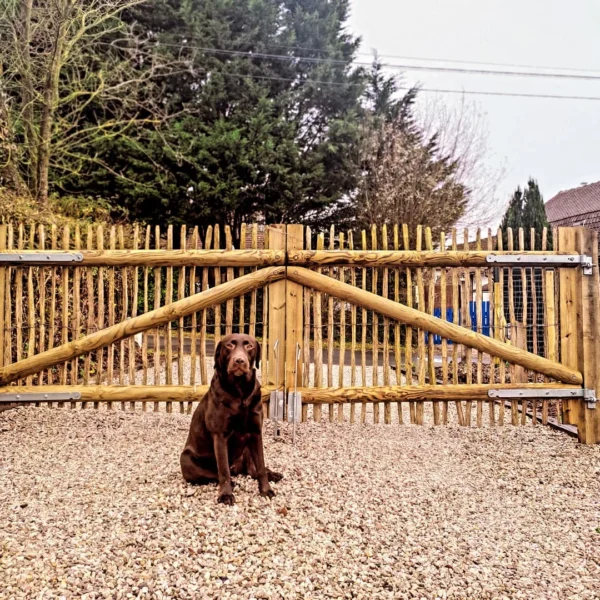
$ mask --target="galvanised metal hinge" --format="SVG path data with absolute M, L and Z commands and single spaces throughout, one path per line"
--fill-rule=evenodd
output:
M 0 253 L 0 263 L 38 265 L 47 264 L 68 263 L 79 262 L 83 262 L 83 255 L 79 252 L 66 252 L 46 252 L 14 253 Z
M 593 266 L 592 256 L 576 254 L 572 255 L 521 255 L 489 254 L 486 258 L 486 262 L 500 265 L 498 266 L 519 264 L 534 265 L 569 266 L 582 266 L 584 275 L 591 275 Z
M 28 393 L 18 392 L 11 392 L 9 393 L 0 393 L 0 403 L 31 402 L 73 401 L 81 400 L 81 392 L 75 392 Z
M 524 399 L 528 398 L 539 399 L 563 399 L 583 398 L 586 402 L 588 408 L 592 409 L 596 408 L 597 400 L 595 390 L 589 389 L 554 389 L 550 388 L 536 389 L 522 388 L 524 389 L 493 389 L 488 391 L 489 398 L 508 399 Z

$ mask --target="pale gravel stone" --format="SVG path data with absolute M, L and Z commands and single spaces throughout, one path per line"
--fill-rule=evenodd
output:
M 297 446 L 292 446 L 286 425 L 283 440 L 273 442 L 269 423 L 264 436 L 269 466 L 286 474 L 272 503 L 258 497 L 255 481 L 238 480 L 236 507 L 216 505 L 216 487 L 190 487 L 182 481 L 177 460 L 189 427 L 189 414 L 55 409 L 28 407 L 0 414 L 0 599 L 42 598 L 248 599 L 252 598 L 477 599 L 557 598 L 598 599 L 600 593 L 600 447 L 581 447 L 572 439 L 544 428 L 475 428 L 366 425 L 309 422 L 297 426 Z

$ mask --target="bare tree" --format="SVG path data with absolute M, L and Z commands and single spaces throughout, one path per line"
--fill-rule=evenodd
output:
M 488 165 L 488 140 L 485 116 L 463 100 L 458 106 L 451 106 L 437 99 L 425 102 L 416 110 L 415 119 L 408 124 L 405 118 L 399 117 L 389 120 L 374 119 L 367 123 L 363 138 L 361 162 L 363 169 L 363 181 L 354 204 L 357 208 L 357 219 L 360 225 L 391 223 L 406 223 L 414 234 L 417 225 L 430 226 L 436 239 L 441 231 L 448 231 L 455 226 L 486 226 L 502 212 L 495 194 L 504 170 L 493 170 Z
M 485 226 L 497 225 L 499 216 L 503 214 L 504 202 L 498 198 L 498 187 L 505 175 L 505 166 L 502 164 L 496 167 L 491 166 L 491 153 L 489 145 L 489 135 L 486 116 L 476 102 L 469 102 L 463 94 L 457 102 L 451 102 L 438 96 L 429 96 L 421 98 L 416 111 L 417 121 L 421 130 L 427 138 L 436 135 L 440 152 L 456 164 L 455 178 L 467 190 L 468 202 L 464 213 L 457 224 L 462 227 Z
M 0 129 L 3 135 L 0 144 L 0 176 L 14 189 L 26 189 L 43 205 L 48 199 L 50 169 L 77 172 L 83 161 L 94 160 L 94 155 L 84 150 L 100 139 L 123 135 L 137 124 L 158 124 L 166 117 L 161 95 L 135 93 L 143 84 L 172 72 L 173 65 L 162 56 L 153 41 L 138 38 L 118 17 L 123 11 L 141 3 L 145 0 L 0 0 Z
M 407 130 L 401 117 L 386 121 L 374 121 L 366 126 L 362 151 L 363 181 L 356 200 L 358 225 L 365 227 L 370 224 L 397 223 L 406 223 L 414 236 L 417 225 L 430 226 L 435 236 L 451 227 L 463 216 L 468 200 L 468 193 L 456 175 L 456 165 L 438 151 L 435 139 L 426 140 L 412 129 Z

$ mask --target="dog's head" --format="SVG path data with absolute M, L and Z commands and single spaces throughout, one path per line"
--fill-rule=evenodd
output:
M 248 379 L 252 375 L 254 367 L 259 368 L 261 356 L 261 347 L 257 340 L 251 336 L 243 334 L 230 334 L 220 340 L 215 352 L 215 370 L 225 377 L 244 378 Z

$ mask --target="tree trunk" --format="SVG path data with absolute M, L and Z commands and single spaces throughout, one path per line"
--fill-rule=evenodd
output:
M 43 104 L 39 132 L 39 140 L 37 170 L 37 191 L 36 196 L 39 204 L 46 205 L 48 200 L 49 188 L 49 170 L 52 130 L 53 121 L 59 92 L 59 80 L 62 64 L 62 57 L 65 40 L 64 24 L 69 17 L 65 15 L 62 22 L 58 26 L 50 65 L 43 91 Z

